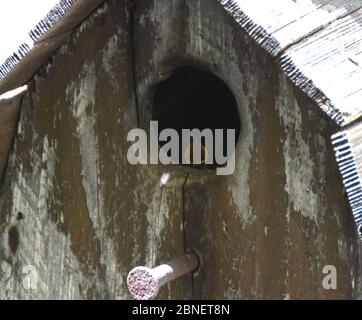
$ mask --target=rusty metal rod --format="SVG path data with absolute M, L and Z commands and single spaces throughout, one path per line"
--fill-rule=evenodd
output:
M 156 297 L 160 288 L 165 284 L 188 273 L 195 271 L 198 267 L 199 263 L 199 258 L 193 251 L 189 250 L 184 254 L 164 264 L 162 264 L 152 269 L 147 267 L 141 266 L 136 267 L 130 271 L 127 277 L 127 282 L 128 288 L 132 296 L 137 300 L 150 300 Z

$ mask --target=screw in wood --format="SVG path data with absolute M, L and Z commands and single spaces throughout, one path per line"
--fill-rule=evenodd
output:
M 160 288 L 165 284 L 188 273 L 193 272 L 198 268 L 199 262 L 198 256 L 193 251 L 189 250 L 182 255 L 164 264 L 162 264 L 152 269 L 142 266 L 136 267 L 130 271 L 127 277 L 127 282 L 128 288 L 132 296 L 137 300 L 150 300 L 156 297 Z

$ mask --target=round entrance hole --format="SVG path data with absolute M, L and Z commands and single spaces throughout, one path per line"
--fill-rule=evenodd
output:
M 183 155 L 186 151 L 193 167 L 192 158 L 192 144 L 186 150 L 182 148 L 182 129 L 197 129 L 201 131 L 205 129 L 211 129 L 213 138 L 213 146 L 212 155 L 206 147 L 207 145 L 203 137 L 201 141 L 201 160 L 202 164 L 195 167 L 217 168 L 225 164 L 216 163 L 216 156 L 215 152 L 220 152 L 220 143 L 217 148 L 215 144 L 216 140 L 215 129 L 222 129 L 222 138 L 217 141 L 222 141 L 222 153 L 225 158 L 227 155 L 227 129 L 235 129 L 235 144 L 237 143 L 240 133 L 240 120 L 236 100 L 233 94 L 227 85 L 218 77 L 210 73 L 194 67 L 188 66 L 183 66 L 174 70 L 170 76 L 156 86 L 152 116 L 153 121 L 158 121 L 159 132 L 165 129 L 172 129 L 176 130 L 180 139 L 179 148 L 178 163 L 182 163 Z M 204 165 L 205 159 L 212 156 L 212 164 L 208 163 Z M 160 146 L 164 145 L 166 142 L 160 142 Z

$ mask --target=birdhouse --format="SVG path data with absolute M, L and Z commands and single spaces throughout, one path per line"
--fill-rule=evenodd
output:
M 156 268 L 169 260 L 174 267 L 186 257 L 173 260 L 191 249 L 196 258 L 173 277 L 169 285 L 154 288 L 153 299 L 362 299 L 362 283 L 360 227 L 359 141 L 361 106 L 361 27 L 362 10 L 358 1 L 325 1 L 169 0 L 78 0 L 61 2 L 30 32 L 34 45 L 21 45 L 18 53 L 1 67 L 0 96 L 0 168 L 2 175 L 0 194 L 1 258 L 0 299 L 128 299 L 132 297 L 127 287 L 127 274 L 137 266 Z M 194 154 L 196 142 L 184 143 L 183 132 L 195 130 L 205 133 L 199 143 L 201 154 Z M 142 276 L 146 269 L 137 269 Z

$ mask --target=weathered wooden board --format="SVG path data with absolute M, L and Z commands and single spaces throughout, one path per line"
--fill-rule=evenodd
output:
M 5 78 L 0 81 L 0 94 L 17 88 L 27 83 L 32 77 L 51 56 L 65 41 L 76 27 L 94 11 L 104 0 L 77 0 L 73 5 L 69 11 L 65 13 L 63 17 L 47 32 L 41 36 L 36 43 L 31 44 L 32 50 L 21 59 L 20 62 L 7 73 Z
M 309 35 L 317 32 L 336 20 L 346 16 L 362 7 L 362 1 L 358 0 L 300 0 L 280 0 L 276 2 L 267 1 L 263 1 L 262 6 L 257 2 L 250 0 L 218 0 L 224 5 L 229 5 L 233 2 L 244 12 L 255 25 L 262 26 L 269 35 L 279 42 L 279 47 L 274 51 L 270 51 L 273 55 L 277 55 L 286 48 L 305 38 Z M 251 22 L 248 27 L 251 27 Z
M 20 88 L 0 97 L 0 180 L 1 178 L 7 161 L 10 148 L 17 122 L 18 118 L 21 100 L 24 93 L 24 88 Z
M 219 0 L 248 34 L 260 45 L 274 56 L 279 58 L 281 67 L 294 84 L 299 87 L 309 96 L 333 119 L 340 125 L 345 125 L 361 116 L 361 91 L 359 86 L 362 81 L 361 74 L 361 54 L 362 50 L 361 39 L 361 33 L 362 1 L 356 0 L 343 1 L 339 0 L 315 0 L 301 1 L 285 0 L 275 2 L 269 1 L 258 2 L 249 0 Z
M 362 161 L 361 143 L 362 133 L 362 127 L 361 122 L 357 122 L 353 126 L 349 126 L 346 130 L 339 132 L 332 136 L 332 140 L 339 168 L 343 181 L 351 208 L 356 224 L 358 235 L 362 240 L 362 187 L 361 183 Z
M 137 126 L 134 94 L 131 82 L 132 69 L 128 27 L 123 2 L 114 0 L 107 3 L 85 22 L 66 44 L 61 47 L 46 66 L 33 78 L 23 103 L 15 142 L 0 195 L 0 224 L 3 231 L 0 240 L 0 298 L 53 298 L 58 299 L 129 298 L 125 283 L 127 272 L 136 265 L 154 266 L 183 252 L 189 246 L 201 255 L 202 266 L 197 274 L 180 279 L 162 289 L 159 298 L 251 298 L 362 298 L 361 259 L 352 217 L 349 211 L 329 140 L 337 126 L 283 76 L 276 63 L 262 48 L 258 47 L 217 2 L 206 0 L 162 0 L 142 1 L 136 6 L 134 44 L 137 89 L 142 127 L 147 128 L 151 115 L 153 86 L 159 81 L 159 74 L 183 64 L 200 65 L 216 74 L 228 84 L 238 103 L 242 126 L 236 153 L 236 169 L 233 175 L 224 177 L 209 173 L 191 171 L 175 166 L 131 166 L 127 160 L 127 132 Z M 338 290 L 324 290 L 322 285 L 324 265 L 334 265 L 338 271 Z M 22 284 L 23 268 L 28 265 L 35 265 L 39 278 L 37 290 L 26 290 Z M 9 229 L 19 232 L 19 247 L 12 253 L 8 244 L 13 242 Z M 159 181 L 163 172 L 172 174 L 169 183 L 161 189 Z
M 362 0 L 280 0 L 276 2 L 269 1 L 237 0 L 217 0 L 231 13 L 237 23 L 262 47 L 274 56 L 280 58 L 281 67 L 291 80 L 309 96 L 333 119 L 340 125 L 345 125 L 361 116 L 360 102 L 361 98 L 361 91 L 358 85 L 361 81 L 361 16 Z M 59 22 L 36 43 L 34 47 L 6 76 L 0 83 L 0 94 L 25 84 L 29 79 L 60 45 L 65 41 L 76 26 L 104 0 L 78 0 Z M 342 87 L 335 79 L 344 79 Z
M 183 234 L 175 232 L 181 228 L 181 215 L 177 214 L 181 207 L 178 189 L 167 188 L 161 193 L 158 176 L 151 175 L 148 168 L 133 167 L 127 163 L 126 135 L 129 129 L 136 126 L 132 92 L 129 82 L 129 57 L 125 13 L 122 3 L 118 1 L 100 10 L 89 20 L 83 24 L 78 32 L 36 76 L 29 88 L 30 99 L 25 99 L 16 136 L 15 150 L 12 154 L 1 196 L 1 281 L 0 298 L 24 298 L 83 299 L 100 298 L 129 298 L 125 285 L 126 273 L 135 265 L 142 263 L 153 264 L 183 251 Z M 25 290 L 21 281 L 25 275 L 21 273 L 27 265 L 35 266 L 39 277 L 37 290 Z M 165 288 L 160 297 L 188 297 L 182 288 L 189 280 L 183 279 L 169 289 Z M 15 226 L 20 234 L 20 242 L 15 257 L 10 252 L 8 231 Z M 18 221 L 19 212 L 24 216 Z

